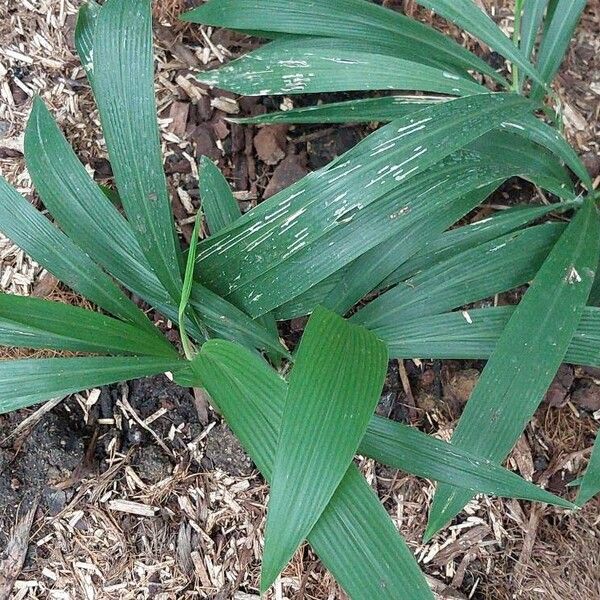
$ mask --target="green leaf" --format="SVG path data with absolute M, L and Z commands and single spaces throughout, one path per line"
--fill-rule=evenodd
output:
M 311 530 L 330 500 L 351 463 L 378 401 L 386 373 L 388 360 L 386 348 L 375 336 L 362 327 L 353 326 L 333 313 L 318 307 L 314 312 L 304 332 L 290 377 L 273 471 L 267 519 L 261 585 L 263 591 L 269 588 Z
M 111 318 L 102 314 L 66 304 L 44 300 L 37 298 L 0 294 L 0 344 L 5 346 L 63 350 L 107 354 L 130 354 L 174 358 L 178 356 L 177 352 L 162 335 L 153 335 L 139 328 Z
M 593 201 L 588 200 L 565 231 L 548 257 L 503 332 L 469 400 L 453 435 L 452 444 L 472 452 L 483 458 L 499 462 L 505 458 L 535 412 L 563 359 L 580 322 L 593 281 L 600 244 L 600 220 Z M 426 537 L 430 537 L 456 515 L 470 499 L 471 493 L 449 486 L 440 484 L 432 506 Z
M 416 564 L 372 492 L 353 465 L 308 537 L 310 543 L 328 568 L 352 598 L 360 600 L 408 598 L 418 600 L 430 597 L 426 588 L 422 585 Z M 208 341 L 195 361 L 196 385 L 205 385 L 222 413 L 265 477 L 270 479 L 287 392 L 287 383 L 258 357 L 234 344 L 221 341 Z M 372 453 L 372 457 L 396 467 L 430 478 L 441 477 L 443 481 L 463 483 L 467 488 L 505 496 L 542 500 L 567 506 L 566 502 L 547 493 L 498 465 L 479 459 L 440 440 L 436 440 L 404 425 L 373 416 L 359 450 L 360 454 Z M 341 536 L 354 542 L 339 544 Z
M 406 600 L 426 600 L 432 596 L 412 555 L 377 498 L 355 466 L 351 464 L 325 510 L 308 535 L 308 541 L 326 566 L 353 600 L 395 600 L 400 596 Z M 265 477 L 271 479 L 288 385 L 262 359 L 235 344 L 212 339 L 204 345 L 194 362 L 194 370 L 198 379 L 196 384 L 205 387 L 232 429 Z M 339 539 L 344 539 L 347 543 L 340 544 Z
M 253 316 L 258 316 L 283 304 L 307 290 L 390 236 L 390 217 L 399 213 L 404 205 L 397 201 L 392 210 L 384 201 L 392 191 L 400 195 L 414 177 L 500 124 L 509 114 L 525 113 L 531 108 L 527 101 L 514 95 L 483 94 L 430 107 L 380 129 L 326 168 L 309 175 L 241 217 L 234 226 L 203 242 L 200 247 L 197 275 L 206 286 L 223 295 Z M 375 223 L 379 231 L 375 236 Z
M 154 88 L 151 5 L 150 0 L 135 0 L 128 2 L 107 0 L 97 18 L 93 49 L 94 90 L 115 179 L 125 210 L 139 244 L 156 275 L 175 302 L 179 301 L 182 285 L 179 247 L 175 232 L 173 216 L 163 169 Z
M 479 493 L 544 502 L 573 509 L 573 504 L 554 495 L 530 483 L 499 465 L 454 447 L 450 444 L 427 435 L 412 427 L 376 416 L 374 416 L 369 423 L 366 433 L 359 447 L 359 453 L 374 459 L 381 463 L 421 477 L 452 484 Z
M 388 121 L 406 116 L 429 106 L 446 100 L 438 97 L 406 96 L 393 95 L 376 98 L 370 98 L 323 104 L 276 112 L 269 113 L 252 117 L 230 119 L 231 121 L 242 124 L 282 123 L 299 124 L 344 123 L 356 123 L 378 121 Z
M 528 59 L 500 29 L 488 15 L 470 0 L 416 0 L 418 4 L 432 10 L 449 21 L 456 24 L 487 44 L 493 49 L 517 65 L 534 80 L 543 83 L 541 76 L 533 66 Z
M 597 495 L 600 491 L 600 432 L 596 439 L 590 460 L 587 468 L 580 485 L 580 489 L 577 497 L 576 504 L 582 506 Z
M 528 0 L 524 5 L 521 23 L 521 28 L 520 47 L 523 53 L 527 58 L 531 58 L 534 48 L 537 36 L 541 26 L 548 3 L 548 0 Z
M 388 287 L 408 278 L 441 262 L 484 243 L 503 236 L 523 227 L 532 222 L 553 212 L 561 213 L 581 205 L 580 199 L 568 202 L 537 207 L 521 206 L 516 206 L 500 212 L 492 216 L 473 223 L 450 230 L 429 242 L 424 243 L 420 251 L 404 263 L 382 282 L 381 288 Z
M 36 98 L 25 135 L 25 150 L 27 163 L 32 179 L 46 206 L 71 240 L 129 289 L 149 303 L 174 322 L 178 321 L 177 306 L 154 273 L 140 247 L 130 225 L 92 180 L 40 100 Z M 282 352 L 278 338 L 271 336 L 244 313 L 218 296 L 196 283 L 192 294 L 194 309 L 210 330 L 218 336 L 233 340 L 238 333 L 240 342 L 259 349 L 276 348 Z M 195 321 L 187 320 L 187 329 L 197 341 L 205 338 Z M 148 322 L 147 326 L 157 333 L 153 325 Z
M 558 0 L 545 29 L 538 56 L 538 69 L 544 83 L 550 83 L 554 78 L 560 67 L 582 14 L 587 4 L 587 0 Z M 538 86 L 532 91 L 532 98 L 543 98 L 543 90 Z
M 390 56 L 362 47 L 360 41 L 326 38 L 299 38 L 272 42 L 218 69 L 197 74 L 197 78 L 203 83 L 240 94 L 255 96 L 282 94 L 298 94 L 365 90 L 421 90 L 455 96 L 485 93 L 486 89 L 472 79 L 458 75 L 452 72 L 396 56 Z
M 547 223 L 500 237 L 461 253 L 415 275 L 388 291 L 360 310 L 352 317 L 353 321 L 376 331 L 396 319 L 406 319 L 437 314 L 513 289 L 530 281 L 536 274 L 564 230 L 564 225 L 556 223 Z
M 467 359 L 488 359 L 515 310 L 511 305 L 493 308 L 473 309 L 418 318 L 405 321 L 392 321 L 387 325 L 376 330 L 378 337 L 388 345 L 391 357 L 401 359 L 422 358 Z M 600 309 L 592 307 L 585 307 L 581 321 L 568 348 L 564 361 L 568 363 L 587 366 L 600 367 Z
M 93 86 L 94 82 L 93 65 L 93 47 L 97 18 L 102 7 L 94 0 L 87 0 L 81 7 L 78 12 L 74 39 L 76 50 L 89 82 Z
M 322 0 L 318 3 L 307 0 L 211 0 L 181 17 L 187 21 L 246 31 L 260 31 L 264 34 L 278 33 L 347 39 L 362 43 L 367 39 L 373 48 L 387 47 L 393 56 L 410 50 L 423 61 L 434 61 L 467 70 L 475 70 L 486 74 L 498 81 L 504 82 L 503 78 L 483 60 L 465 49 L 449 37 L 413 19 L 363 0 Z
M 37 359 L 0 361 L 0 414 L 10 412 L 55 397 L 65 396 L 72 393 L 121 381 L 150 376 L 180 368 L 186 363 L 182 360 L 148 357 L 88 357 L 78 358 Z
M 41 99 L 35 98 L 25 134 L 25 154 L 27 166 L 33 182 L 46 207 L 70 239 L 125 286 L 160 309 L 171 303 L 169 296 L 154 274 L 138 244 L 129 224 L 91 178 L 60 131 Z M 155 327 L 148 322 L 148 326 L 156 333 Z
M 215 234 L 232 224 L 241 216 L 241 209 L 232 193 L 228 183 L 216 165 L 207 156 L 202 156 L 200 160 L 200 177 L 199 184 L 202 208 L 211 234 Z
M 110 277 L 95 264 L 85 253 L 60 231 L 0 176 L 0 230 L 19 247 L 61 281 L 106 311 L 130 323 L 148 331 L 158 334 L 143 312 L 123 294 Z

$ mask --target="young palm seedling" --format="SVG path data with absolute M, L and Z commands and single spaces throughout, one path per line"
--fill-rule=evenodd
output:
M 75 351 L 89 356 L 0 362 L 0 411 L 5 412 L 91 387 L 168 371 L 182 385 L 204 387 L 272 487 L 261 588 L 267 589 L 305 538 L 352 599 L 425 599 L 433 597 L 412 555 L 352 459 L 357 453 L 442 483 L 431 516 L 430 534 L 446 522 L 477 492 L 573 506 L 499 466 L 538 404 L 561 361 L 600 365 L 600 310 L 587 305 L 599 255 L 600 229 L 590 180 L 574 152 L 552 127 L 534 115 L 539 104 L 518 93 L 491 93 L 469 73 L 475 70 L 508 89 L 510 85 L 486 64 L 434 30 L 365 1 L 211 0 L 185 18 L 262 34 L 276 41 L 202 79 L 244 93 L 291 93 L 359 89 L 419 89 L 441 95 L 434 98 L 376 98 L 269 116 L 273 120 L 390 120 L 348 153 L 242 216 L 220 171 L 203 158 L 199 185 L 211 238 L 198 242 L 200 215 L 187 258 L 179 245 L 163 172 L 153 86 L 150 0 L 108 0 L 101 6 L 92 1 L 81 9 L 75 41 L 95 96 L 123 211 L 119 211 L 81 165 L 40 99 L 35 100 L 25 138 L 27 167 L 51 221 L 0 178 L 0 229 L 51 273 L 103 310 L 94 312 L 43 300 L 3 295 L 0 299 L 0 342 L 5 345 Z M 373 416 L 389 358 L 415 357 L 490 358 L 450 446 L 404 425 Z M 423 3 L 456 20 L 518 65 L 512 87 L 544 95 L 578 16 L 556 25 L 553 10 L 523 14 L 523 36 L 547 14 L 536 69 L 521 42 L 519 48 L 467 1 Z M 551 206 L 515 208 L 474 225 L 448 230 L 507 179 L 516 175 L 528 180 L 561 200 Z M 122 290 L 126 288 L 180 327 L 183 355 L 172 346 Z M 311 314 L 298 350 L 292 358 L 278 338 L 275 321 Z M 454 312 L 464 306 L 532 281 L 520 306 Z M 575 211 L 573 221 L 529 226 L 550 212 Z M 595 458 L 582 485 L 583 500 L 597 491 Z M 273 366 L 283 358 L 292 364 L 287 381 Z M 366 296 L 376 297 L 346 320 L 342 317 Z M 569 168 L 590 193 L 578 197 Z

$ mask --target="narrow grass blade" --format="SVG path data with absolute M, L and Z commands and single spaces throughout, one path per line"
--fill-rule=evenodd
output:
M 347 471 L 377 404 L 387 369 L 388 356 L 385 346 L 364 328 L 353 326 L 333 313 L 318 307 L 312 315 L 304 332 L 290 377 L 273 472 L 267 520 L 261 584 L 262 591 L 269 588 L 321 515 Z
M 579 491 L 576 502 L 577 505 L 582 506 L 597 495 L 600 491 L 600 434 L 599 432 L 595 442 L 591 458 L 585 473 L 581 482 Z
M 513 62 L 534 80 L 540 83 L 544 83 L 542 77 L 528 59 L 500 29 L 488 15 L 470 0 L 416 0 L 418 4 L 432 10 L 449 21 L 456 24 L 487 44 L 494 50 Z
M 144 330 L 111 318 L 102 314 L 66 304 L 36 298 L 0 294 L 0 344 L 6 346 L 30 348 L 64 350 L 105 354 L 128 354 L 154 356 L 166 358 L 176 358 L 178 354 L 174 348 L 163 336 L 152 335 Z
M 200 160 L 200 178 L 199 183 L 202 207 L 210 233 L 215 234 L 234 223 L 241 215 L 240 207 L 232 193 L 228 183 L 216 165 L 206 156 L 202 156 Z
M 433 104 L 446 100 L 438 97 L 404 96 L 393 95 L 383 97 L 362 99 L 323 104 L 283 111 L 269 113 L 252 117 L 231 119 L 232 121 L 243 124 L 283 123 L 296 124 L 346 123 L 357 123 L 377 121 L 389 121 L 406 116 Z
M 80 358 L 37 359 L 0 361 L 0 414 L 10 412 L 55 397 L 63 396 L 93 387 L 97 387 L 125 380 L 150 376 L 169 371 L 173 371 L 185 365 L 185 360 L 147 357 L 84 357 Z
M 308 535 L 308 541 L 326 566 L 353 600 L 395 600 L 399 597 L 408 600 L 424 600 L 433 598 L 412 554 L 402 539 L 375 495 L 352 463 L 325 510 Z M 203 346 L 194 364 L 198 384 L 206 388 L 231 427 L 267 480 L 271 480 L 287 391 L 286 383 L 258 357 L 237 345 L 222 341 L 211 340 Z
M 422 57 L 429 57 L 448 65 L 485 73 L 501 83 L 504 79 L 483 60 L 465 49 L 449 37 L 413 19 L 363 0 L 322 0 L 317 4 L 309 0 L 212 0 L 185 14 L 182 18 L 187 21 L 246 31 L 262 31 L 267 37 L 272 33 L 286 33 L 304 36 L 308 35 L 353 40 L 361 43 L 368 39 L 374 49 L 386 45 L 395 55 L 411 46 L 415 54 Z
M 394 287 L 357 312 L 351 320 L 376 331 L 396 319 L 406 319 L 437 314 L 513 289 L 530 281 L 536 274 L 564 230 L 563 224 L 547 223 L 494 239 L 437 264 Z
M 550 83 L 558 71 L 571 41 L 576 27 L 587 4 L 587 0 L 558 0 L 553 11 L 549 14 L 550 18 L 544 32 L 538 55 L 538 69 L 544 83 Z M 533 98 L 539 99 L 543 98 L 543 89 L 536 85 L 532 93 Z
M 397 206 L 389 212 L 385 203 L 377 202 L 394 190 L 400 192 L 414 177 L 502 123 L 508 116 L 529 112 L 531 104 L 515 95 L 483 94 L 434 106 L 394 122 L 379 130 L 326 168 L 310 175 L 271 198 L 240 218 L 235 226 L 203 242 L 200 247 L 197 275 L 206 286 L 224 295 L 252 316 L 258 316 L 289 301 L 389 237 L 390 217 L 402 208 Z M 382 237 L 358 235 L 372 220 L 377 220 Z M 261 255 L 261 261 L 255 260 L 256 253 Z
M 144 313 L 130 300 L 126 297 L 109 276 L 96 265 L 85 253 L 60 231 L 0 176 L 0 230 L 19 247 L 61 281 L 100 307 L 125 321 L 149 331 L 154 329 Z
M 489 358 L 515 310 L 514 306 L 504 306 L 447 313 L 403 321 L 394 321 L 376 330 L 377 336 L 388 345 L 391 358 L 408 359 L 417 357 L 439 359 L 462 359 L 485 360 Z M 581 320 L 566 353 L 564 361 L 571 364 L 595 367 L 600 367 L 600 309 L 593 307 L 585 307 Z
M 594 203 L 589 199 L 565 231 L 544 263 L 502 334 L 459 421 L 452 440 L 453 444 L 490 460 L 498 462 L 502 461 L 516 442 L 541 401 L 565 355 L 580 322 L 593 281 L 600 247 L 600 220 Z M 437 491 L 431 511 L 426 537 L 430 537 L 458 513 L 471 497 L 470 493 L 442 484 Z
M 176 238 L 173 216 L 163 168 L 154 94 L 154 80 L 151 5 L 150 0 L 107 0 L 97 18 L 93 50 L 94 90 L 115 179 L 126 212 L 139 244 L 156 275 L 176 303 L 179 299 L 182 285 L 179 244 Z
M 361 48 L 361 43 L 355 40 L 339 40 L 328 38 L 300 38 L 272 42 L 216 70 L 198 73 L 197 77 L 202 83 L 241 94 L 255 96 L 282 94 L 299 94 L 350 91 L 399 90 L 419 90 L 457 96 L 485 93 L 486 89 L 471 78 L 398 56 L 391 56 L 380 53 L 368 46 Z

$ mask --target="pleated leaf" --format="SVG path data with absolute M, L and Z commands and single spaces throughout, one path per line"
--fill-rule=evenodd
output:
M 61 350 L 106 354 L 131 354 L 173 358 L 177 357 L 177 352 L 164 337 L 150 334 L 144 330 L 111 318 L 102 314 L 66 304 L 37 298 L 0 294 L 0 345 L 16 347 Z
M 274 112 L 245 118 L 237 118 L 231 120 L 241 124 L 285 123 L 296 124 L 348 123 L 355 123 L 379 121 L 388 121 L 406 116 L 433 104 L 446 100 L 438 97 L 405 96 L 393 95 L 376 98 L 369 98 L 322 104 L 283 111 Z
M 525 206 L 517 206 L 501 211 L 494 215 L 476 222 L 447 231 L 429 242 L 425 241 L 421 250 L 395 270 L 382 284 L 381 288 L 393 285 L 456 255 L 522 228 L 528 224 L 553 212 L 560 213 L 575 208 L 581 204 L 581 200 L 576 200 L 557 204 L 533 207 Z
M 317 521 L 346 473 L 377 404 L 387 369 L 388 358 L 385 346 L 364 328 L 353 326 L 333 313 L 318 307 L 311 317 L 304 332 L 290 377 L 273 472 L 267 518 L 261 588 L 268 589 Z
M 130 300 L 121 291 L 109 276 L 97 266 L 95 262 L 58 229 L 2 178 L 0 176 L 0 230 L 19 247 L 62 282 L 108 312 L 155 335 L 159 335 L 144 313 Z
M 449 37 L 415 20 L 364 0 L 323 0 L 317 3 L 307 0 L 211 0 L 182 16 L 187 21 L 251 32 L 260 31 L 263 36 L 269 37 L 271 33 L 348 39 L 362 43 L 367 39 L 373 49 L 386 48 L 394 57 L 410 51 L 422 61 L 429 61 L 463 69 L 480 71 L 501 82 L 503 78 L 483 60 L 465 49 Z
M 216 70 L 198 73 L 197 78 L 203 83 L 240 94 L 254 96 L 352 91 L 387 90 L 420 90 L 456 96 L 485 93 L 486 89 L 467 76 L 463 77 L 452 72 L 406 59 L 401 56 L 388 56 L 369 49 L 369 45 L 361 49 L 361 43 L 355 40 L 342 40 L 323 38 L 300 38 L 302 39 L 279 40 L 266 45 Z
M 507 456 L 536 410 L 562 361 L 580 322 L 593 281 L 600 247 L 600 220 L 593 201 L 588 200 L 564 232 L 541 268 L 528 291 L 505 328 L 467 404 L 452 438 L 452 444 L 472 452 L 483 458 L 499 462 Z M 458 513 L 472 496 L 468 492 L 443 484 L 438 488 L 430 514 L 427 536 L 430 537 Z
M 151 268 L 128 222 L 93 181 L 54 122 L 41 100 L 36 98 L 26 131 L 25 146 L 27 166 L 37 190 L 46 206 L 68 236 L 126 287 L 152 305 L 169 319 L 177 322 L 177 306 Z M 284 352 L 277 338 L 269 333 L 240 310 L 196 282 L 192 296 L 193 306 L 210 331 L 218 337 L 237 340 L 252 347 Z M 203 340 L 203 334 L 192 320 L 187 320 L 187 330 L 197 340 Z
M 377 329 L 377 336 L 388 345 L 390 356 L 397 359 L 424 358 L 465 359 L 488 359 L 515 310 L 511 305 L 491 308 L 475 309 L 430 316 L 403 321 L 391 321 L 388 325 Z M 565 362 L 585 366 L 600 367 L 600 309 L 593 307 L 585 307 L 581 320 L 566 353 Z
M 372 492 L 352 464 L 346 476 L 308 537 L 309 542 L 324 563 L 353 600 L 371 600 L 375 598 L 395 600 L 399 597 L 418 600 L 431 597 L 422 583 L 416 564 Z M 270 480 L 287 391 L 286 383 L 258 357 L 234 344 L 221 341 L 208 341 L 196 360 L 197 385 L 201 384 L 207 388 L 224 416 L 265 477 Z M 403 425 L 373 416 L 358 453 L 372 452 L 372 457 L 404 470 L 429 478 L 442 477 L 444 481 L 461 482 L 469 489 L 512 497 L 519 497 L 566 505 L 565 501 L 551 495 L 503 468 L 454 448 L 448 443 L 432 438 Z M 340 543 L 340 539 L 351 539 L 353 543 Z
M 0 414 L 9 412 L 32 405 L 36 403 L 94 387 L 103 386 L 121 381 L 150 376 L 184 367 L 185 360 L 148 357 L 84 357 L 77 358 L 33 359 L 0 361 Z
M 215 234 L 232 224 L 241 216 L 241 209 L 232 193 L 228 183 L 219 169 L 208 157 L 202 156 L 200 160 L 200 177 L 199 184 L 202 209 L 211 235 Z
M 94 0 L 87 0 L 81 7 L 78 12 L 74 39 L 76 50 L 89 82 L 93 86 L 94 75 L 93 74 L 93 53 L 94 37 L 97 19 L 102 7 Z
M 548 0 L 529 0 L 524 3 L 521 22 L 520 41 L 520 47 L 523 53 L 527 58 L 531 58 L 537 37 L 541 27 L 548 3 Z
M 494 50 L 517 65 L 534 80 L 542 83 L 543 79 L 528 59 L 501 30 L 487 14 L 471 0 L 416 0 L 418 4 L 432 10 L 449 21 L 456 24 L 474 36 L 487 44 Z
M 400 283 L 357 312 L 351 319 L 375 331 L 396 319 L 405 319 L 437 314 L 513 289 L 530 281 L 536 274 L 564 230 L 564 224 L 548 223 L 503 236 L 480 245 L 439 263 Z
M 375 495 L 355 466 L 351 464 L 325 510 L 308 535 L 308 541 L 326 566 L 353 600 L 395 600 L 399 597 L 408 600 L 425 600 L 433 597 L 412 555 Z M 195 361 L 194 367 L 198 378 L 196 384 L 205 387 L 232 429 L 265 477 L 270 480 L 272 476 L 287 390 L 287 384 L 258 357 L 237 345 L 212 339 L 203 346 Z
M 579 491 L 576 502 L 578 506 L 582 506 L 597 495 L 600 491 L 600 432 L 596 439 L 590 461 L 581 482 Z
M 544 83 L 549 83 L 553 80 L 559 69 L 573 36 L 576 27 L 587 4 L 587 0 L 558 0 L 545 29 L 538 56 L 538 70 Z M 533 96 L 540 99 L 543 95 L 543 90 L 538 86 L 534 89 Z
M 394 122 L 378 131 L 327 167 L 304 178 L 247 213 L 232 227 L 202 243 L 200 247 L 197 276 L 211 289 L 228 297 L 252 316 L 263 314 L 297 296 L 393 234 L 389 229 L 390 219 L 403 217 L 400 201 L 394 210 L 386 212 L 374 203 L 394 190 L 401 190 L 415 176 L 498 125 L 510 114 L 525 114 L 530 106 L 526 100 L 513 95 L 483 94 L 434 106 Z M 365 222 L 377 219 L 381 234 L 365 236 Z
M 180 251 L 176 237 L 172 210 L 163 169 L 154 88 L 154 62 L 153 58 L 151 0 L 107 0 L 97 18 L 93 49 L 93 68 L 94 90 L 111 163 L 120 197 L 138 242 L 157 277 L 174 300 L 178 302 L 182 287 Z

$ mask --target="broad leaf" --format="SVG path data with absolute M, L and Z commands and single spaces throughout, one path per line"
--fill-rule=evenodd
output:
M 281 123 L 300 124 L 345 123 L 356 123 L 378 121 L 388 121 L 406 116 L 433 104 L 447 100 L 438 97 L 406 96 L 392 95 L 382 97 L 361 99 L 330 103 L 258 115 L 253 117 L 232 119 L 232 121 L 243 124 Z
M 173 359 L 146 357 L 86 357 L 76 358 L 36 359 L 0 361 L 0 414 L 10 412 L 55 397 L 65 396 L 72 393 L 121 381 L 150 376 L 177 369 L 185 366 L 185 361 Z
M 234 223 L 241 215 L 240 207 L 232 193 L 228 183 L 217 166 L 206 156 L 202 156 L 200 160 L 200 178 L 199 182 L 202 210 L 206 219 L 210 233 L 215 234 Z
M 49 210 L 68 236 L 125 286 L 153 306 L 168 318 L 177 323 L 177 306 L 152 270 L 129 224 L 101 190 L 92 180 L 40 100 L 36 98 L 26 132 L 25 143 L 27 165 L 35 185 Z M 242 311 L 200 285 L 195 283 L 192 298 L 194 308 L 209 330 L 219 337 L 237 340 L 252 347 L 282 352 L 278 338 L 270 335 Z M 187 320 L 187 329 L 197 341 L 205 337 L 194 321 Z
M 297 296 L 393 234 L 389 230 L 390 216 L 402 214 L 403 203 L 398 202 L 395 209 L 381 209 L 376 202 L 395 190 L 400 192 L 415 176 L 500 124 L 507 118 L 507 111 L 514 115 L 527 113 L 530 107 L 528 101 L 513 95 L 483 94 L 434 106 L 392 123 L 373 134 L 326 168 L 310 175 L 247 213 L 231 227 L 201 244 L 197 274 L 203 283 L 218 293 L 229 295 L 231 300 L 254 317 L 267 312 Z M 376 219 L 381 234 L 364 236 L 366 224 Z M 257 253 L 262 260 L 254 260 Z
M 179 300 L 182 283 L 179 245 L 176 237 L 172 210 L 163 169 L 154 88 L 151 4 L 150 0 L 138 0 L 127 2 L 107 0 L 97 18 L 93 49 L 93 67 L 94 91 L 116 182 L 125 210 L 139 244 L 156 275 L 175 302 Z
M 394 56 L 410 50 L 423 61 L 434 61 L 465 70 L 477 70 L 501 82 L 505 81 L 487 63 L 461 46 L 449 37 L 413 19 L 363 0 L 322 0 L 317 3 L 307 0 L 211 0 L 181 17 L 187 21 L 252 32 L 260 31 L 267 38 L 272 33 L 337 38 L 352 40 L 362 43 L 368 39 L 373 49 L 383 47 L 389 48 Z
M 94 37 L 97 19 L 102 7 L 94 0 L 87 0 L 81 7 L 78 12 L 74 39 L 76 50 L 89 82 L 93 86 L 94 81 L 93 66 L 93 53 Z
M 453 445 L 466 449 L 484 458 L 499 462 L 505 458 L 535 412 L 563 359 L 580 322 L 593 281 L 600 244 L 600 220 L 594 203 L 589 199 L 562 235 L 543 265 L 503 332 L 460 419 L 452 440 Z M 439 485 L 431 511 L 426 537 L 430 537 L 456 515 L 470 499 L 472 494 L 451 486 Z
M 487 44 L 494 50 L 510 60 L 517 65 L 534 80 L 539 82 L 543 81 L 540 75 L 533 66 L 528 59 L 500 29 L 488 15 L 471 0 L 416 0 L 418 4 L 432 10 L 446 19 L 456 24 Z
M 376 331 L 395 320 L 438 314 L 494 295 L 515 288 L 528 282 L 534 277 L 563 231 L 564 225 L 556 223 L 548 223 L 503 236 L 480 245 L 439 263 L 402 282 L 373 301 L 355 314 L 352 320 Z
M 317 521 L 346 473 L 377 404 L 387 369 L 388 358 L 385 346 L 364 328 L 351 325 L 343 319 L 325 309 L 317 308 L 309 321 L 302 338 L 290 377 L 273 471 L 266 529 L 261 588 L 267 590 Z
M 461 76 L 442 68 L 437 68 L 397 56 L 391 56 L 369 49 L 369 44 L 354 40 L 343 40 L 328 38 L 301 38 L 272 42 L 216 70 L 198 73 L 197 78 L 203 83 L 240 94 L 253 96 L 369 90 L 420 90 L 456 96 L 485 93 L 487 89 L 470 78 Z
M 387 325 L 377 329 L 377 335 L 388 345 L 391 357 L 401 359 L 422 358 L 469 359 L 488 359 L 515 310 L 512 305 L 492 308 L 475 309 L 429 316 L 408 320 L 392 321 Z M 600 308 L 586 307 L 579 325 L 569 346 L 564 360 L 568 363 L 596 367 L 600 367 Z
M 550 83 L 558 71 L 571 41 L 576 27 L 587 4 L 587 0 L 558 0 L 553 11 L 549 15 L 549 20 L 545 29 L 538 56 L 538 69 L 544 83 Z M 537 98 L 543 98 L 543 91 L 538 85 L 533 92 L 533 96 Z
M 548 0 L 529 0 L 524 3 L 523 12 L 521 23 L 520 42 L 520 47 L 525 57 L 531 59 L 538 33 L 542 24 L 545 12 L 548 4 Z
M 100 307 L 125 321 L 158 335 L 154 327 L 140 309 L 124 295 L 109 276 L 97 266 L 95 262 L 58 229 L 2 178 L 0 176 L 0 230 L 19 247 L 61 281 Z
M 340 584 L 354 600 L 396 600 L 400 594 L 405 600 L 425 600 L 432 597 L 414 558 L 376 497 L 355 466 L 351 464 L 328 505 L 308 535 L 308 541 Z M 287 389 L 286 383 L 258 357 L 234 344 L 212 340 L 204 344 L 194 364 L 198 384 L 206 388 L 231 427 L 264 476 L 270 481 L 272 475 Z M 344 539 L 347 543 L 340 544 L 339 539 Z
M 130 325 L 101 314 L 66 304 L 44 300 L 37 298 L 0 294 L 0 345 L 18 347 L 62 350 L 106 354 L 128 354 L 175 358 L 178 354 L 163 336 L 150 334 L 144 329 Z

